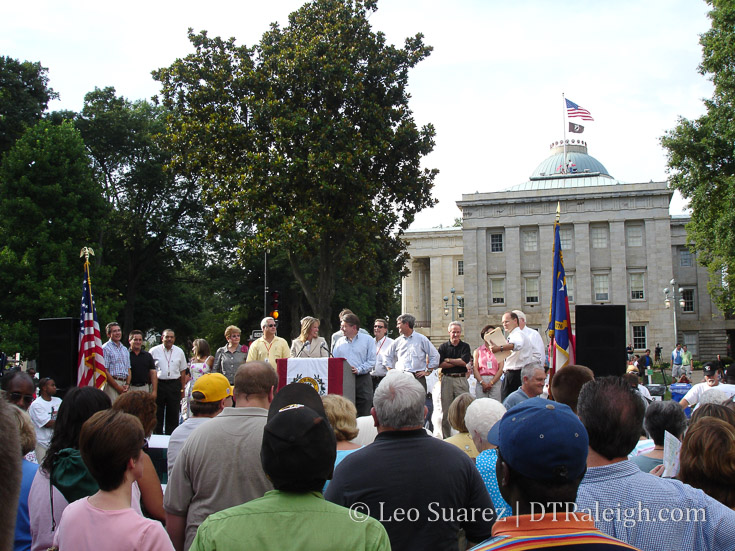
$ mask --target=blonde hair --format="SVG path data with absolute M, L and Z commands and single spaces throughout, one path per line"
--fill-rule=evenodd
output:
M 448 419 L 452 427 L 461 433 L 466 433 L 468 430 L 464 419 L 468 407 L 476 398 L 469 393 L 462 393 L 453 400 L 448 410 Z
M 241 330 L 237 326 L 231 325 L 225 329 L 225 330 L 224 334 L 227 340 L 229 338 L 233 332 L 236 332 L 242 334 Z
M 309 334 L 314 325 L 320 323 L 318 319 L 310 316 L 305 316 L 301 321 L 301 332 L 298 338 L 301 342 L 307 342 Z
M 15 416 L 17 421 L 21 447 L 21 455 L 24 456 L 35 449 L 36 445 L 36 439 L 35 430 L 31 419 L 28 413 L 16 406 L 12 406 L 10 409 Z
M 354 439 L 358 434 L 356 419 L 357 414 L 355 406 L 351 401 L 340 395 L 334 394 L 326 394 L 322 399 L 325 410 L 328 420 L 334 431 L 337 441 L 346 441 Z

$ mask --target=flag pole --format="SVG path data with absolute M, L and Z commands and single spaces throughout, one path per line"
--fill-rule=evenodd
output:
M 563 154 L 562 173 L 566 173 L 567 162 L 566 153 L 566 142 L 567 120 L 566 114 L 567 115 L 565 95 L 566 94 L 562 93 L 563 103 Z M 558 221 L 558 211 L 557 209 L 557 223 Z
M 91 281 L 89 258 L 90 256 L 94 256 L 94 250 L 86 246 L 81 249 L 80 253 L 80 257 L 84 255 L 85 261 L 83 267 L 85 271 L 87 277 L 87 281 L 89 293 L 90 304 L 92 304 L 93 299 L 92 294 Z

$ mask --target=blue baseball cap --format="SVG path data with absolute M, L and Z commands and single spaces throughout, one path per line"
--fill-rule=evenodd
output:
M 569 407 L 564 404 L 536 397 L 524 401 L 507 411 L 498 423 L 494 425 L 488 434 L 488 442 L 498 447 L 503 459 L 513 470 L 530 479 L 537 480 L 575 480 L 585 472 L 589 441 L 587 431 L 579 419 Z

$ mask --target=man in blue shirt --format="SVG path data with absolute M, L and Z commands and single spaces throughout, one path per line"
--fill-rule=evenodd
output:
M 645 406 L 639 396 L 631 390 L 622 377 L 603 377 L 586 383 L 580 392 L 577 413 L 589 436 L 588 468 L 577 495 L 578 514 L 590 516 L 598 529 L 644 551 L 667 549 L 715 550 L 720 551 L 735 550 L 735 513 L 703 492 L 677 480 L 657 477 L 644 472 L 627 457 L 638 441 L 641 432 Z
M 334 347 L 333 353 L 334 357 L 345 358 L 352 367 L 352 371 L 355 376 L 355 398 L 358 417 L 370 415 L 373 394 L 372 381 L 370 374 L 375 366 L 376 354 L 373 337 L 359 333 L 360 321 L 356 314 L 347 314 L 343 316 L 340 328 L 344 335 L 338 339 Z

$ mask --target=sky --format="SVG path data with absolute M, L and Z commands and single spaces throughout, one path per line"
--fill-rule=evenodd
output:
M 380 0 L 370 20 L 374 30 L 383 32 L 390 43 L 402 45 L 405 38 L 421 32 L 434 50 L 409 76 L 410 107 L 419 126 L 431 123 L 436 127 L 436 147 L 422 165 L 440 170 L 433 192 L 439 204 L 418 214 L 412 229 L 451 225 L 461 213 L 455 205 L 463 193 L 498 191 L 526 181 L 537 165 L 550 155 L 549 144 L 564 137 L 563 95 L 590 111 L 595 122 L 584 122 L 584 134 L 569 136 L 586 140 L 589 154 L 601 161 L 613 177 L 626 183 L 666 180 L 666 156 L 658 140 L 682 118 L 695 119 L 705 111 L 701 100 L 712 95 L 712 84 L 696 71 L 701 59 L 699 35 L 709 29 L 708 6 L 701 0 L 619 0 L 613 3 L 588 0 L 514 0 Z M 150 72 L 192 52 L 186 29 L 207 30 L 210 36 L 235 37 L 239 44 L 255 45 L 273 21 L 285 27 L 288 15 L 304 3 L 296 0 L 272 0 L 265 2 L 223 0 L 164 2 L 159 0 L 116 2 L 31 0 L 5 4 L 0 22 L 0 55 L 40 62 L 49 69 L 50 86 L 61 95 L 48 108 L 80 110 L 86 93 L 97 87 L 114 86 L 118 93 L 132 100 L 153 97 L 159 89 Z M 671 214 L 682 213 L 686 203 L 677 195 L 672 202 Z

